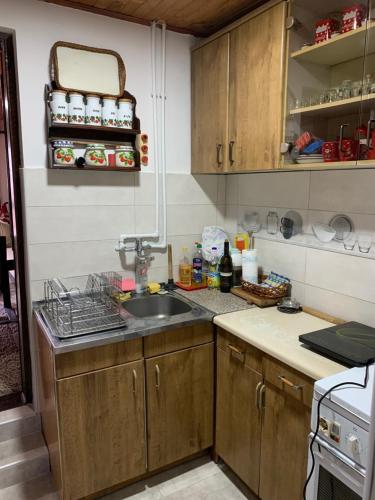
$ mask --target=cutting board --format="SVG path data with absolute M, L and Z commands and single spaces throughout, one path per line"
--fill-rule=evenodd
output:
M 244 290 L 240 287 L 231 288 L 231 293 L 245 300 L 250 304 L 254 304 L 261 308 L 266 307 L 274 306 L 278 303 L 280 299 L 261 297 L 250 293 Z

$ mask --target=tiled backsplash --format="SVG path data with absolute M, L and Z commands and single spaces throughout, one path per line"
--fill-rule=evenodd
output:
M 287 172 L 228 176 L 226 190 L 226 211 L 225 228 L 231 235 L 237 231 L 237 223 L 241 222 L 245 213 L 256 211 L 260 214 L 261 222 L 265 225 L 267 212 L 271 209 L 276 210 L 281 218 L 290 208 L 296 210 L 302 215 L 305 233 L 311 233 L 311 224 L 315 222 L 327 223 L 337 213 L 348 214 L 353 221 L 356 231 L 361 230 L 375 231 L 375 197 L 373 193 L 375 184 L 375 170 L 353 170 L 351 171 L 311 172 Z M 341 253 L 335 253 L 335 244 L 323 244 L 316 240 L 314 244 L 317 248 L 294 244 L 298 239 L 287 241 L 279 235 L 268 239 L 256 239 L 260 263 L 266 271 L 274 270 L 290 277 L 293 282 L 293 295 L 306 305 L 346 319 L 361 321 L 375 326 L 375 259 L 375 243 L 368 258 L 357 252 L 347 252 L 340 246 L 336 247 Z M 312 236 L 308 241 L 315 241 Z
M 43 297 L 43 282 L 46 278 L 82 275 L 103 270 L 125 270 L 132 274 L 134 270 L 134 252 L 118 255 L 114 248 L 121 233 L 155 231 L 154 174 L 126 174 L 122 173 L 49 171 L 44 168 L 36 169 L 23 169 L 24 195 L 28 252 L 28 267 L 32 301 Z M 193 176 L 186 174 L 167 174 L 168 215 L 168 242 L 172 244 L 175 275 L 176 279 L 180 248 L 185 245 L 190 248 L 193 242 L 201 238 L 202 228 L 206 225 L 223 224 L 225 209 L 225 178 L 216 176 Z M 151 280 L 163 281 L 167 280 L 167 251 L 155 251 L 149 274 Z

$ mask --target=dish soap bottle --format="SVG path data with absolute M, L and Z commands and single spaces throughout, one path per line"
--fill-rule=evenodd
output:
M 203 281 L 203 277 L 202 270 L 203 264 L 202 245 L 199 243 L 195 243 L 196 249 L 193 256 L 193 275 L 192 280 L 195 285 L 202 285 Z
M 218 289 L 220 286 L 220 276 L 218 270 L 218 265 L 219 259 L 217 247 L 212 247 L 211 252 L 211 258 L 209 262 L 208 274 L 207 279 L 207 284 L 209 289 Z
M 181 251 L 181 257 L 179 265 L 179 279 L 180 283 L 186 286 L 191 286 L 192 282 L 192 266 L 189 259 L 188 254 L 188 249 L 187 247 L 183 247 Z
M 220 275 L 220 291 L 223 293 L 229 293 L 232 286 L 233 276 L 233 268 L 232 259 L 230 255 L 229 248 L 229 241 L 225 239 L 224 246 L 224 253 L 220 261 L 219 269 Z

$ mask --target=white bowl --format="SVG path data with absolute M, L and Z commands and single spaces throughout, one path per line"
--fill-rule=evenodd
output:
M 312 225 L 312 229 L 314 234 L 317 238 L 320 241 L 326 243 L 330 242 L 335 236 L 336 235 L 336 231 L 330 226 L 325 224 L 317 223 Z

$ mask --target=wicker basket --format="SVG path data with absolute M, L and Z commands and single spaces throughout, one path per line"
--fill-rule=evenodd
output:
M 289 289 L 289 283 L 283 284 L 277 287 L 263 287 L 258 284 L 253 283 L 242 280 L 242 289 L 248 292 L 248 293 L 256 295 L 260 297 L 273 298 L 275 299 L 280 298 L 287 296 Z

